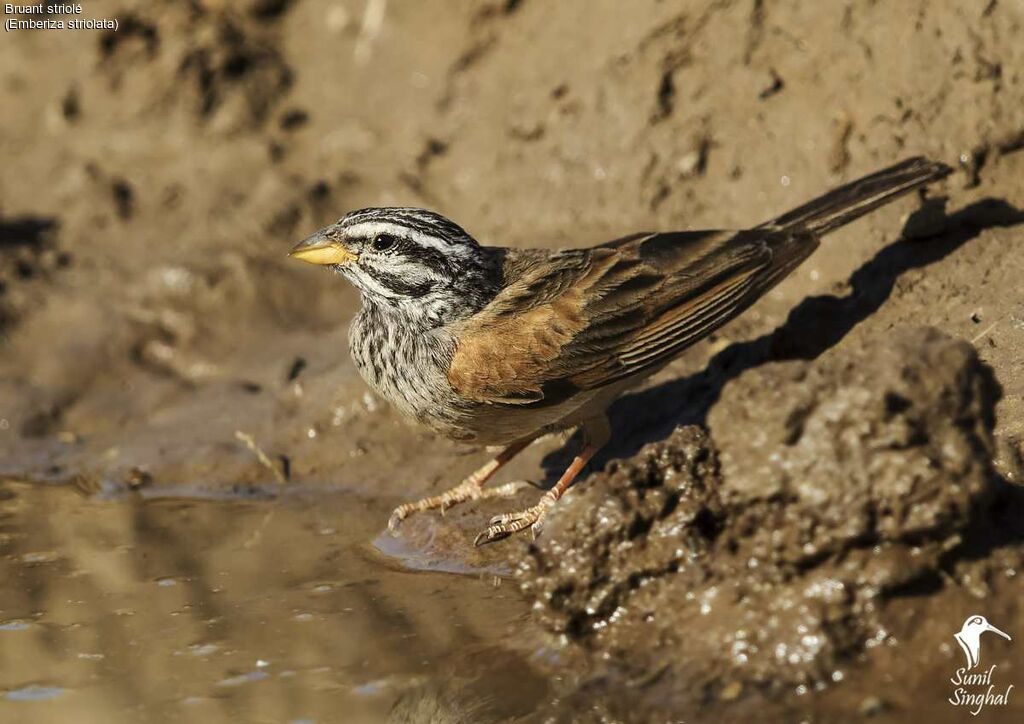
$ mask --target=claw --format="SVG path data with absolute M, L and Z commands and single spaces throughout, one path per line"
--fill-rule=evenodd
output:
M 488 526 L 494 527 L 495 526 L 503 526 L 516 520 L 522 516 L 522 513 L 506 513 L 493 516 L 488 522 Z
M 443 516 L 448 509 L 462 502 L 493 497 L 504 497 L 513 493 L 518 489 L 519 483 L 511 483 L 492 489 L 484 489 L 483 485 L 504 465 L 532 442 L 532 437 L 507 445 L 496 457 L 473 473 L 460 484 L 441 494 L 404 504 L 395 509 L 388 521 L 387 530 L 393 535 L 402 521 L 414 513 L 438 508 Z
M 491 526 L 480 533 L 474 540 L 474 546 L 478 547 L 501 540 L 509 536 L 511 534 L 495 527 L 496 526 Z
M 400 507 L 394 510 L 389 518 L 387 525 L 388 532 L 392 535 L 396 535 L 401 522 L 408 516 L 403 509 Z
M 530 527 L 535 539 L 541 528 L 541 522 L 548 506 L 538 505 L 522 511 L 507 513 L 495 516 L 489 521 L 489 526 L 475 538 L 474 545 L 478 547 L 484 544 L 499 540 Z

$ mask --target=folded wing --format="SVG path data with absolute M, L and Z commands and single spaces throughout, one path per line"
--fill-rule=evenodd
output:
M 526 405 L 557 404 L 578 391 L 597 388 L 653 369 L 738 315 L 818 245 L 814 235 L 761 229 L 741 232 L 709 231 L 635 235 L 594 248 L 553 253 L 526 263 L 520 275 L 456 334 L 460 341 L 450 368 L 449 380 L 456 392 L 466 398 L 498 404 Z

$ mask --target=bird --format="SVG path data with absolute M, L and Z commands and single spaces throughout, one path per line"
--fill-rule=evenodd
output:
M 980 663 L 980 635 L 987 631 L 995 633 L 1008 640 L 1012 640 L 1009 635 L 990 624 L 985 617 L 978 615 L 971 615 L 965 621 L 960 631 L 953 636 L 966 655 L 968 669 L 974 668 Z
M 354 362 L 367 384 L 405 416 L 448 438 L 501 449 L 493 459 L 446 492 L 397 506 L 387 524 L 392 534 L 411 514 L 479 499 L 509 496 L 518 489 L 514 483 L 485 489 L 485 482 L 527 446 L 549 433 L 576 428 L 583 432 L 583 445 L 556 483 L 531 507 L 493 517 L 474 542 L 478 547 L 529 528 L 537 535 L 547 513 L 611 436 L 606 410 L 615 399 L 668 364 L 677 355 L 739 315 L 796 268 L 819 246 L 821 237 L 902 196 L 952 173 L 948 165 L 916 156 L 842 186 L 758 226 L 742 230 L 640 232 L 588 248 L 551 250 L 482 245 L 458 224 L 433 211 L 411 207 L 374 207 L 355 210 L 296 244 L 289 253 L 294 259 L 329 268 L 360 291 L 361 307 L 350 323 L 348 342 Z

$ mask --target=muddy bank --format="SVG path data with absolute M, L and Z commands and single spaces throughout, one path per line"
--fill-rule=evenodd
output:
M 562 655 L 558 664 L 587 671 L 575 701 L 597 696 L 611 679 L 649 709 L 643 721 L 681 712 L 741 716 L 796 691 L 791 710 L 850 712 L 850 703 L 867 710 L 884 709 L 897 719 L 915 710 L 896 692 L 880 697 L 867 691 L 856 705 L 856 682 L 830 703 L 829 697 L 853 671 L 882 680 L 905 671 L 908 660 L 934 657 L 952 673 L 962 657 L 951 636 L 974 607 L 1018 630 L 1024 619 L 1016 603 L 1023 589 L 1016 575 L 1024 561 L 1024 489 L 998 475 L 992 464 L 994 412 L 1001 388 L 971 346 L 930 329 L 900 328 L 811 362 L 773 363 L 748 371 L 727 385 L 709 417 L 709 433 L 696 426 L 684 427 L 627 462 L 615 463 L 562 505 L 520 571 L 522 586 Z M 914 693 L 941 710 L 949 680 L 939 675 Z M 1013 649 L 993 643 L 990 661 L 1012 670 Z M 896 667 L 876 650 L 899 650 Z M 924 611 L 943 611 L 930 627 Z

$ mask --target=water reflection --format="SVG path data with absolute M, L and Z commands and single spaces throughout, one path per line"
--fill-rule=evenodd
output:
M 383 721 L 395 702 L 424 699 L 422 692 L 442 687 L 464 701 L 487 701 L 486 712 L 476 707 L 477 722 L 525 715 L 546 695 L 546 685 L 509 646 L 508 631 L 526 613 L 511 586 L 494 587 L 491 575 L 464 576 L 406 571 L 384 563 L 367 541 L 374 539 L 379 511 L 368 514 L 366 501 L 348 495 L 276 501 L 90 500 L 68 488 L 9 483 L 0 485 L 0 576 L 0 720 L 128 722 L 141 719 L 223 721 Z

